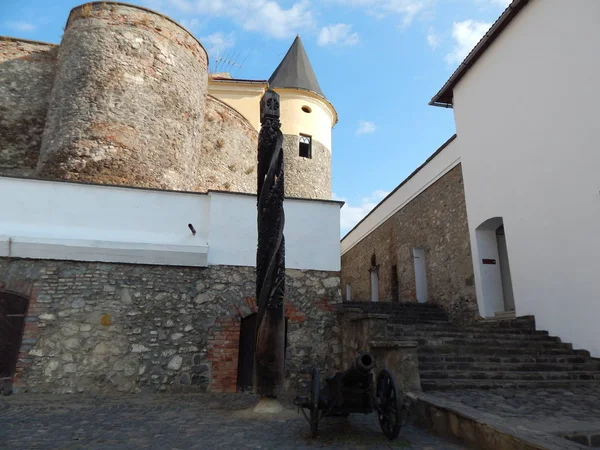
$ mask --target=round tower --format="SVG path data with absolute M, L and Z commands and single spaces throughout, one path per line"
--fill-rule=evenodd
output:
M 165 16 L 138 6 L 108 2 L 95 2 L 82 5 L 71 10 L 60 47 L 57 71 L 49 107 L 37 170 L 39 176 L 99 183 L 128 185 L 179 190 L 193 190 L 200 164 L 198 148 L 201 144 L 207 86 L 207 54 L 203 47 L 189 32 Z
M 269 84 L 280 96 L 280 111 L 281 129 L 284 135 L 285 195 L 289 197 L 296 197 L 316 199 L 331 199 L 331 129 L 337 122 L 337 114 L 332 104 L 327 100 L 320 87 L 300 38 L 298 35 L 287 53 L 269 80 Z

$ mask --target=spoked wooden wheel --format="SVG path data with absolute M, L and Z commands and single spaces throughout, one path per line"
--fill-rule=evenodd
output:
M 401 427 L 401 407 L 400 394 L 393 376 L 388 370 L 384 369 L 379 373 L 377 381 L 376 394 L 378 398 L 377 410 L 379 422 L 384 435 L 391 440 L 395 439 L 399 434 Z
M 318 429 L 319 411 L 319 395 L 320 387 L 319 372 L 317 368 L 313 368 L 312 375 L 310 391 L 310 425 L 313 439 L 317 436 Z

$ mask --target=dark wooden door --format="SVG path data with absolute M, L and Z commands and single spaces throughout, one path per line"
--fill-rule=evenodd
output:
M 0 291 L 0 379 L 5 378 L 9 378 L 14 375 L 22 338 L 26 311 L 28 302 L 25 298 L 13 293 Z
M 237 385 L 239 391 L 249 390 L 253 390 L 253 375 L 255 351 L 256 317 L 256 313 L 254 313 L 241 320 L 240 329 L 239 351 L 238 364 L 238 374 Z

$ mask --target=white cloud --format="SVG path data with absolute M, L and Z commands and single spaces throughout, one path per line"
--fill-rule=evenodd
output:
M 36 27 L 35 25 L 29 22 L 19 21 L 8 21 L 4 23 L 8 28 L 21 32 L 27 32 L 34 31 Z
M 338 3 L 345 5 L 364 8 L 368 14 L 381 18 L 385 17 L 391 14 L 400 15 L 402 26 L 408 26 L 418 14 L 425 11 L 435 0 L 334 0 Z
M 432 50 L 436 50 L 439 46 L 441 41 L 440 37 L 438 36 L 432 28 L 430 28 L 427 35 L 427 41 Z
M 511 0 L 489 0 L 492 5 L 501 7 L 505 8 L 513 1 Z
M 352 31 L 352 25 L 351 25 L 341 23 L 333 25 L 329 25 L 321 29 L 317 40 L 318 46 L 335 45 L 337 44 L 342 45 L 354 45 L 359 42 L 359 37 L 358 33 Z
M 356 135 L 372 133 L 376 131 L 376 126 L 374 122 L 361 120 L 356 131 Z
M 341 234 L 344 235 L 358 223 L 363 218 L 384 198 L 390 193 L 388 191 L 376 190 L 367 197 L 363 197 L 357 205 L 353 205 L 347 202 L 342 206 L 341 211 L 340 222 Z M 340 200 L 345 201 L 345 198 L 337 197 L 334 193 L 332 197 L 336 200 Z
M 235 44 L 235 36 L 233 32 L 226 35 L 221 32 L 217 32 L 211 34 L 207 36 L 201 37 L 200 40 L 205 46 L 209 54 L 214 56 L 219 53 L 226 49 L 233 47 Z
M 455 45 L 451 52 L 446 55 L 445 60 L 450 64 L 454 64 L 461 63 L 468 54 L 488 30 L 492 24 L 487 22 L 482 22 L 471 20 L 470 19 L 460 22 L 453 22 L 452 36 L 455 41 Z
M 219 17 L 225 17 L 229 18 L 246 30 L 262 32 L 274 38 L 285 38 L 293 36 L 302 30 L 314 28 L 314 22 L 309 0 L 300 0 L 287 9 L 279 5 L 277 1 L 269 0 L 168 0 L 171 5 L 181 12 L 191 15 L 195 14 L 205 16 L 209 15 Z
M 191 32 L 193 32 L 197 30 L 200 26 L 200 20 L 196 18 L 193 18 L 189 19 L 183 19 L 179 21 L 182 26 Z

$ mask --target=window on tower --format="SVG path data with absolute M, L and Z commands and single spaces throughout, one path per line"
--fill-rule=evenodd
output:
M 299 156 L 301 157 L 308 158 L 312 158 L 312 141 L 311 136 L 300 134 L 299 139 Z

